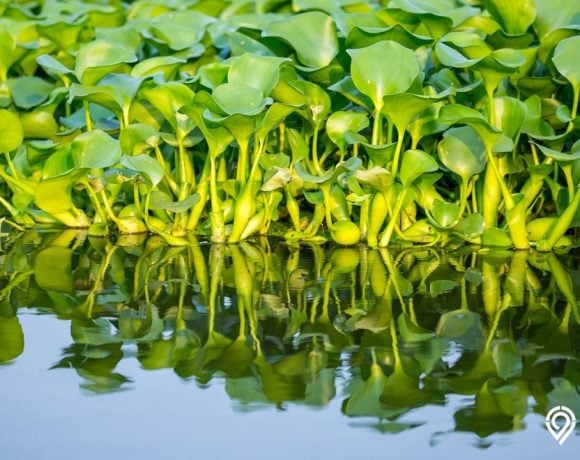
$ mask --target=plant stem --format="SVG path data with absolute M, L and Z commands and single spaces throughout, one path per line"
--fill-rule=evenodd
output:
M 83 101 L 83 105 L 85 117 L 85 122 L 87 131 L 92 131 L 93 127 L 93 125 L 90 114 L 89 105 L 89 101 L 84 100 L 86 101 Z
M 377 106 L 374 112 L 374 116 L 372 132 L 372 139 L 371 141 L 372 145 L 378 145 L 381 143 L 382 133 L 382 104 L 381 106 Z

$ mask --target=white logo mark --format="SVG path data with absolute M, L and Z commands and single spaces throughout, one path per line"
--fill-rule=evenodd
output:
M 576 425 L 575 414 L 567 406 L 556 406 L 549 411 L 546 417 L 546 427 L 558 443 L 562 445 L 573 431 Z M 564 420 L 561 422 L 557 423 L 558 419 Z

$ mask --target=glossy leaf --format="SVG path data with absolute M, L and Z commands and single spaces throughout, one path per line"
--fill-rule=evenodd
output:
M 420 70 L 416 57 L 412 51 L 395 42 L 387 41 L 377 43 L 365 48 L 347 50 L 352 59 L 351 69 L 353 82 L 362 93 L 370 97 L 376 107 L 382 107 L 382 100 L 384 96 L 405 92 L 419 75 Z M 399 69 L 392 73 L 393 68 Z

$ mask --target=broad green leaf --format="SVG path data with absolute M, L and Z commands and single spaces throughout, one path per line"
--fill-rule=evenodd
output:
M 310 12 L 295 15 L 272 23 L 261 33 L 265 37 L 277 37 L 289 43 L 296 51 L 299 62 L 308 67 L 316 69 L 328 66 L 338 53 L 339 49 L 335 24 L 331 17 L 321 12 Z
M 408 187 L 417 179 L 424 174 L 438 170 L 438 165 L 434 158 L 425 152 L 420 150 L 408 150 L 403 153 L 400 172 L 400 177 L 404 186 Z
M 515 141 L 519 136 L 526 117 L 526 113 L 527 109 L 526 104 L 519 100 L 511 97 L 498 97 L 494 98 L 495 116 L 495 126 L 501 130 L 505 136 Z
M 352 59 L 351 67 L 352 79 L 356 87 L 364 94 L 370 97 L 376 107 L 382 107 L 384 96 L 406 92 L 419 75 L 420 71 L 418 62 L 413 51 L 395 42 L 389 41 L 383 41 L 365 48 L 347 50 Z M 391 71 L 396 68 L 396 72 Z
M 460 209 L 457 204 L 450 203 L 436 199 L 433 204 L 432 216 L 438 226 L 445 228 L 449 228 L 455 224 L 459 218 Z
M 557 45 L 552 61 L 560 73 L 571 83 L 574 88 L 580 88 L 580 63 L 578 57 L 578 50 L 580 46 L 580 35 L 576 35 L 576 36 L 565 39 Z
M 290 115 L 295 109 L 294 107 L 276 102 L 269 106 L 265 114 L 259 121 L 256 128 L 256 139 L 265 139 L 269 134 L 272 131 Z
M 483 233 L 485 227 L 484 220 L 482 215 L 478 213 L 474 213 L 466 217 L 462 220 L 455 226 L 454 231 L 458 232 L 468 238 L 475 238 L 479 236 Z
M 103 131 L 95 129 L 81 134 L 74 139 L 71 146 L 74 163 L 77 168 L 105 168 L 113 165 L 118 162 L 121 157 L 121 149 L 119 141 L 113 138 Z
M 104 40 L 96 40 L 82 45 L 77 54 L 74 72 L 80 82 L 86 85 L 94 85 L 106 75 L 110 73 L 119 64 L 136 62 L 137 58 L 135 54 L 119 44 Z
M 17 115 L 4 109 L 0 109 L 0 125 L 1 129 L 0 142 L 0 153 L 6 153 L 15 150 L 23 141 L 23 129 L 21 124 Z
M 396 24 L 391 27 L 375 27 L 355 26 L 348 35 L 345 44 L 347 48 L 361 48 L 366 47 L 381 41 L 394 41 L 408 48 L 412 49 L 431 44 L 434 40 L 430 37 L 413 34 L 399 24 Z
M 534 143 L 542 152 L 545 155 L 550 158 L 551 158 L 560 163 L 567 163 L 575 161 L 580 159 L 580 149 L 568 153 L 562 152 L 557 151 L 542 145 Z
M 144 154 L 140 155 L 132 156 L 123 155 L 120 160 L 121 165 L 125 167 L 144 174 L 148 177 L 153 187 L 157 186 L 162 180 L 165 173 L 164 169 L 157 159 Z
M 138 62 L 131 71 L 131 75 L 134 77 L 143 77 L 150 76 L 161 73 L 166 80 L 170 80 L 176 71 L 178 67 L 186 62 L 186 60 L 175 56 L 157 56 L 145 59 Z
M 279 67 L 285 62 L 289 62 L 289 59 L 276 57 L 254 55 L 247 53 L 233 60 L 228 72 L 228 82 L 251 87 L 257 89 L 265 96 L 269 95 L 278 82 L 280 76 Z
M 255 56 L 272 56 L 274 53 L 266 46 L 260 42 L 238 31 L 226 32 L 225 35 L 228 44 L 231 50 L 232 56 L 239 56 L 248 53 Z
M 486 155 L 484 146 L 478 134 L 469 126 L 450 128 L 443 135 L 443 140 L 439 142 L 437 148 L 439 159 L 447 168 L 460 176 L 465 183 L 473 176 L 480 173 L 484 170 L 486 163 Z
M 177 213 L 182 213 L 190 209 L 198 202 L 200 198 L 198 194 L 193 194 L 178 202 L 174 202 L 166 193 L 155 191 L 151 194 L 150 205 L 150 209 L 160 209 Z
M 347 160 L 339 163 L 335 168 L 328 171 L 321 176 L 314 175 L 309 173 L 299 160 L 295 165 L 295 170 L 299 177 L 306 182 L 316 184 L 320 184 L 325 182 L 329 182 L 337 177 L 341 174 L 348 171 L 350 172 L 354 172 L 362 166 L 362 162 L 360 158 L 356 157 L 352 157 Z
M 216 19 L 196 11 L 190 10 L 180 10 L 157 16 L 153 22 L 151 29 L 153 37 L 167 44 L 173 50 L 183 50 L 190 47 L 198 42 L 203 38 L 207 26 L 215 22 Z
M 331 114 L 327 120 L 326 125 L 326 131 L 329 137 L 339 148 L 343 153 L 346 149 L 348 144 L 344 138 L 344 135 L 347 131 L 358 132 L 368 127 L 369 123 L 368 117 L 364 113 L 348 111 L 336 111 Z
M 191 104 L 194 99 L 194 93 L 190 88 L 183 84 L 178 82 L 171 82 L 152 88 L 143 89 L 140 93 L 144 98 L 156 108 L 171 125 L 176 132 L 178 128 L 178 110 L 182 107 Z
M 284 187 L 293 178 L 288 168 L 279 167 L 275 167 L 266 171 L 264 175 L 264 182 L 261 188 L 262 191 L 266 192 L 270 192 Z
M 45 54 L 36 58 L 36 62 L 49 74 L 54 74 L 58 76 L 73 74 L 73 71 L 57 60 L 53 57 L 47 54 Z
M 71 192 L 73 181 L 73 172 L 67 174 L 43 180 L 39 182 L 35 190 L 34 199 L 36 205 L 42 210 L 50 214 L 64 213 L 74 208 L 71 196 Z
M 150 125 L 142 123 L 133 123 L 122 129 L 119 135 L 119 139 L 123 154 L 134 155 L 146 151 L 159 144 L 160 136 L 158 131 Z
M 405 93 L 385 96 L 383 100 L 384 104 L 382 111 L 395 125 L 400 132 L 404 131 L 413 119 L 415 117 L 436 102 L 447 96 L 448 92 L 433 97 L 415 94 Z
M 229 115 L 239 114 L 249 116 L 255 116 L 264 110 L 266 106 L 271 103 L 271 98 L 264 98 L 262 91 L 253 87 L 245 85 L 233 83 L 226 83 L 215 88 L 212 94 L 215 100 L 222 110 Z
M 510 34 L 521 34 L 525 33 L 535 20 L 536 14 L 536 8 L 533 0 L 485 0 L 484 5 L 494 19 L 495 18 L 500 23 L 505 31 Z
M 10 32 L 9 25 L 7 24 L 0 24 L 0 83 L 4 82 L 7 78 L 8 70 L 13 62 L 16 46 L 16 42 L 13 36 Z
M 53 88 L 53 85 L 38 77 L 30 76 L 18 77 L 20 78 L 9 79 L 7 83 L 12 95 L 14 103 L 17 107 L 24 109 L 30 109 L 41 104 L 47 100 Z
M 364 184 L 368 184 L 380 192 L 385 193 L 389 190 L 393 182 L 393 178 L 390 172 L 386 169 L 378 166 L 375 166 L 369 169 L 360 169 L 355 172 L 355 176 L 358 181 Z
M 534 25 L 538 32 L 539 38 L 542 39 L 551 32 L 555 30 L 577 25 L 580 12 L 580 7 L 577 2 L 573 2 L 566 0 L 535 0 L 536 10 L 536 20 Z

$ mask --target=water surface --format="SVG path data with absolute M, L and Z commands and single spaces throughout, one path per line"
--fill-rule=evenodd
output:
M 580 427 L 560 447 L 545 428 L 544 415 L 555 405 L 565 405 L 580 415 L 580 330 L 579 326 L 580 260 L 575 254 L 547 254 L 451 248 L 446 252 L 426 248 L 419 250 L 372 250 L 361 248 L 291 247 L 279 242 L 264 241 L 227 247 L 200 243 L 188 248 L 168 248 L 155 238 L 112 241 L 84 238 L 82 234 L 68 232 L 56 234 L 29 233 L 2 243 L 0 290 L 0 459 L 197 458 L 377 458 L 543 458 L 553 456 L 573 458 L 580 445 Z

